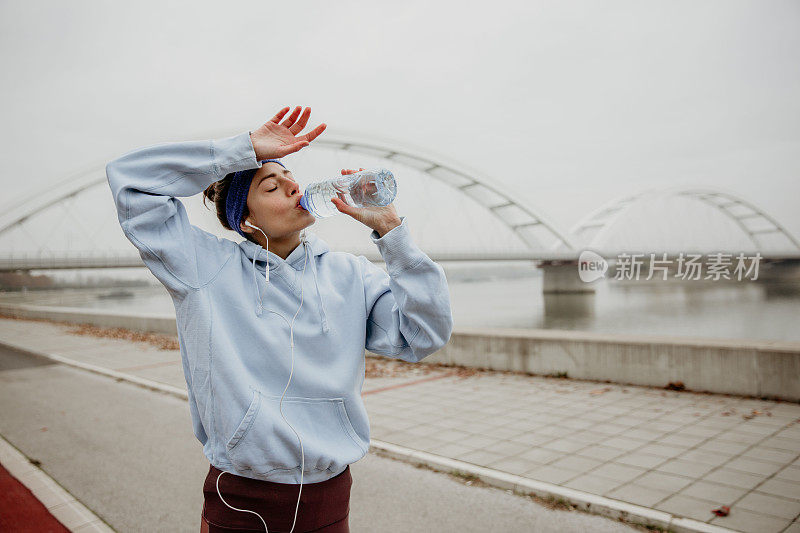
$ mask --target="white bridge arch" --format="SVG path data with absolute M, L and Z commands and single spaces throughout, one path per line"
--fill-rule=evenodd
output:
M 399 163 L 415 169 L 438 181 L 472 201 L 505 225 L 528 249 L 523 252 L 504 252 L 487 258 L 547 260 L 573 260 L 580 250 L 603 238 L 613 230 L 612 225 L 629 207 L 651 195 L 672 195 L 693 198 L 723 213 L 737 224 L 753 243 L 759 248 L 759 235 L 767 233 L 783 234 L 792 247 L 787 252 L 794 257 L 800 249 L 800 242 L 783 226 L 763 210 L 730 192 L 717 189 L 679 188 L 646 191 L 616 199 L 590 213 L 567 233 L 560 231 L 543 213 L 526 202 L 521 202 L 505 192 L 514 190 L 496 179 L 417 147 L 386 140 L 365 139 L 356 135 L 334 135 L 328 134 L 315 140 L 312 146 L 339 152 L 356 152 Z M 34 194 L 6 205 L 0 213 L 0 237 L 18 227 L 25 231 L 24 224 L 37 213 L 60 206 L 69 212 L 69 202 L 85 191 L 98 187 L 106 188 L 105 166 L 114 156 L 100 161 Z M 86 254 L 83 250 L 78 253 L 79 260 L 62 261 L 65 265 L 118 266 L 134 266 L 129 257 L 114 260 L 121 254 L 101 249 L 98 257 L 82 260 Z M 88 242 L 100 229 L 98 225 L 85 221 L 74 213 L 69 214 Z M 23 268 L 30 264 L 51 264 L 43 261 L 12 257 L 2 269 Z M 548 234 L 553 244 L 547 247 L 530 232 L 534 229 Z M 465 254 L 442 253 L 442 260 L 464 258 Z M 199 139 L 219 138 L 220 131 L 216 131 Z M 754 229 L 747 223 L 759 220 L 761 227 Z M 587 237 L 590 231 L 598 231 L 591 240 Z M 111 197 L 106 198 L 111 207 Z
M 542 243 L 527 230 L 534 228 L 541 228 L 553 239 L 554 245 L 575 249 L 572 239 L 566 234 L 560 231 L 552 221 L 538 209 L 526 203 L 521 202 L 504 192 L 513 188 L 495 177 L 491 177 L 465 165 L 447 160 L 443 157 L 418 147 L 406 148 L 395 142 L 361 138 L 351 135 L 342 135 L 316 139 L 314 143 L 322 147 L 365 154 L 408 165 L 451 188 L 478 204 L 512 231 L 532 251 L 543 251 Z
M 447 161 L 441 156 L 428 153 L 420 149 L 404 147 L 394 141 L 383 141 L 367 140 L 356 135 L 336 135 L 326 134 L 313 142 L 311 146 L 343 151 L 357 152 L 398 162 L 416 169 L 446 185 L 478 204 L 508 227 L 531 251 L 543 251 L 542 243 L 527 231 L 535 227 L 542 228 L 557 244 L 570 249 L 575 249 L 570 237 L 563 233 L 540 211 L 522 203 L 503 191 L 512 189 L 496 179 L 459 164 Z M 68 178 L 7 206 L 0 217 L 0 238 L 5 233 L 25 223 L 32 215 L 61 204 L 83 192 L 106 183 L 105 165 L 113 156 L 72 175 Z M 93 230 L 84 226 L 87 235 L 91 235 Z M 219 138 L 221 135 L 213 135 L 205 138 Z
M 576 242 L 581 242 L 583 246 L 597 246 L 605 240 L 613 229 L 614 223 L 633 205 L 655 197 L 678 196 L 697 200 L 716 210 L 735 223 L 759 251 L 763 244 L 757 236 L 764 234 L 780 234 L 790 243 L 793 252 L 800 251 L 800 242 L 782 225 L 762 209 L 743 199 L 734 193 L 717 188 L 695 188 L 672 187 L 659 189 L 651 189 L 615 199 L 588 214 L 571 229 L 570 234 Z M 758 226 L 755 228 L 748 225 L 754 222 Z M 552 249 L 556 249 L 560 246 L 556 244 Z

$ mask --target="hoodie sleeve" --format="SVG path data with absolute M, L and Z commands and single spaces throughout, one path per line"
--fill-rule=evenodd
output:
M 369 236 L 377 246 L 386 264 L 388 274 L 363 256 L 359 256 L 362 266 L 367 317 L 366 330 L 366 349 L 377 354 L 412 362 L 417 362 L 440 349 L 449 341 L 453 325 L 447 281 L 442 267 L 430 259 L 412 240 L 404 217 L 400 217 L 401 224 L 380 237 L 374 229 Z
M 199 288 L 213 279 L 231 255 L 230 241 L 217 237 L 189 223 L 184 205 L 175 196 L 187 197 L 200 193 L 213 183 L 236 171 L 261 167 L 253 148 L 248 131 L 231 137 L 209 140 L 162 143 L 137 149 L 126 153 L 106 165 L 106 174 L 123 232 L 139 251 L 144 263 L 168 290 L 180 293 Z

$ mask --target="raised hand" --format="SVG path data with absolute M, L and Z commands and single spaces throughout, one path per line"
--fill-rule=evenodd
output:
M 298 151 L 308 145 L 326 129 L 326 124 L 321 124 L 305 135 L 297 136 L 306 125 L 311 113 L 311 108 L 307 107 L 301 112 L 301 107 L 297 106 L 286 119 L 280 122 L 291 107 L 284 107 L 269 121 L 250 134 L 252 144 L 258 160 L 271 159 L 277 159 Z
M 337 197 L 330 199 L 340 212 L 344 213 L 378 232 L 380 237 L 395 227 L 402 223 L 392 203 L 382 206 L 371 206 L 360 208 L 347 204 L 343 199 L 343 194 L 337 192 Z M 346 169 L 342 169 L 340 174 L 345 175 L 357 172 L 356 170 Z M 358 171 L 365 170 L 361 167 Z

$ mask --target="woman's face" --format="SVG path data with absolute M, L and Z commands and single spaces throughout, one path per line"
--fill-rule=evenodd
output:
M 282 238 L 298 232 L 314 223 L 316 219 L 312 214 L 297 206 L 301 196 L 299 184 L 295 181 L 291 172 L 279 164 L 272 162 L 267 162 L 258 169 L 251 182 L 247 200 L 247 205 L 249 212 L 248 219 L 266 233 L 268 237 Z M 261 235 L 259 231 L 244 225 L 243 221 L 241 230 L 252 232 L 256 235 Z

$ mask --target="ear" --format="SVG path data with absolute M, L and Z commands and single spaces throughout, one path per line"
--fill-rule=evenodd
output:
M 244 219 L 240 224 L 240 229 L 245 233 L 251 233 L 254 231 L 250 226 L 244 225 L 246 224 L 244 223 L 249 221 L 249 219 Z

